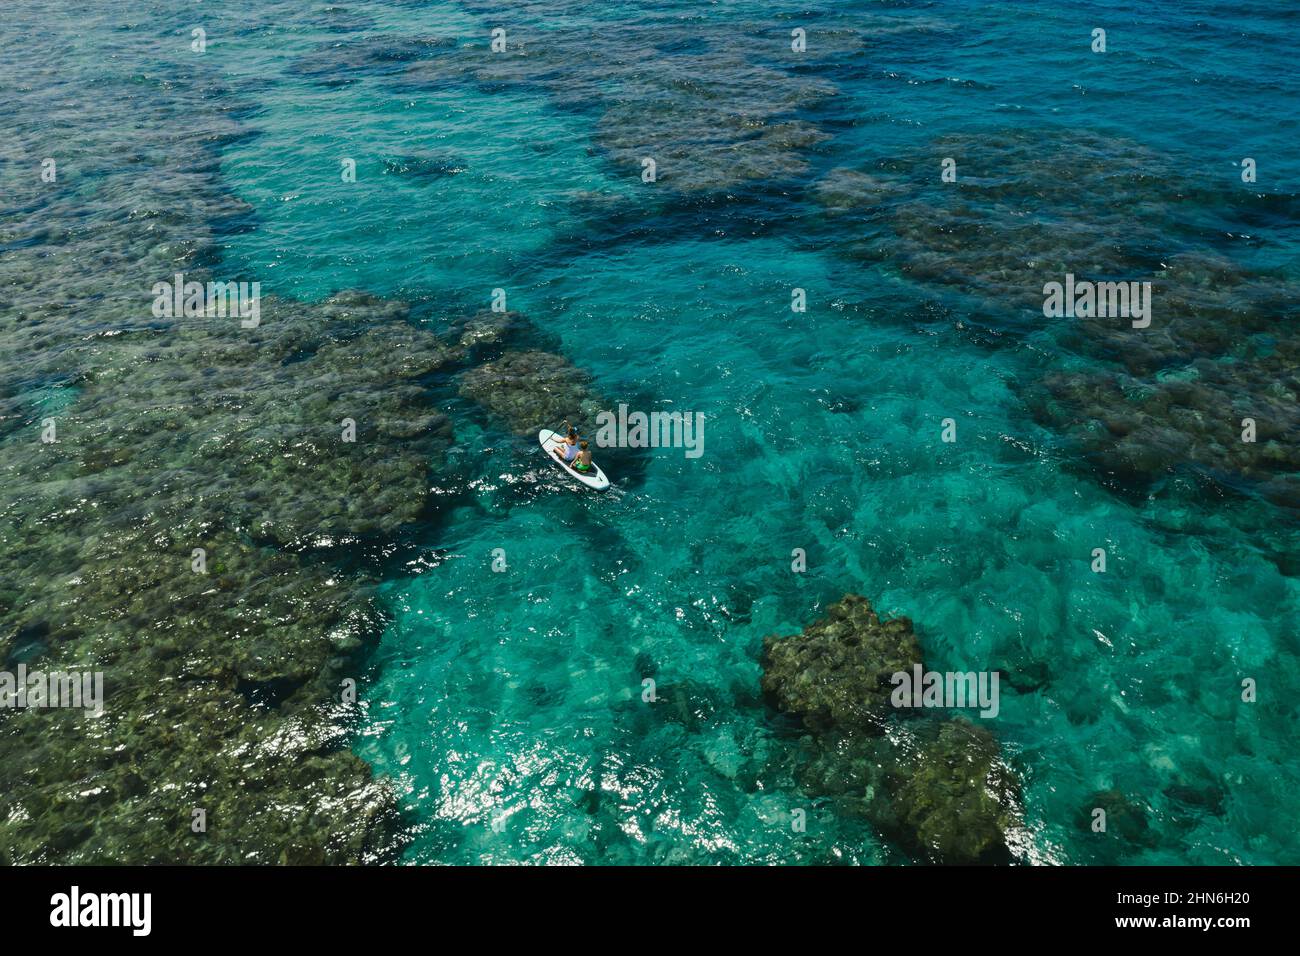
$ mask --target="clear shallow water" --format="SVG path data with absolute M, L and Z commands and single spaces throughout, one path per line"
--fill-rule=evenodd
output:
M 523 440 L 447 398 L 458 436 L 451 469 L 462 481 L 380 588 L 392 621 L 373 657 L 354 751 L 397 784 L 415 830 L 405 861 L 599 863 L 903 862 L 905 854 L 799 787 L 800 744 L 765 709 L 758 690 L 762 637 L 796 633 L 848 590 L 867 595 L 881 613 L 912 617 L 930 667 L 1035 674 L 1022 693 L 1004 685 L 1000 717 L 989 723 L 1022 781 L 1028 841 L 1022 858 L 1035 862 L 1296 863 L 1299 768 L 1293 736 L 1299 682 L 1294 516 L 1248 492 L 1238 499 L 1205 494 L 1187 477 L 1136 491 L 1091 467 L 1027 406 L 1026 392 L 1052 370 L 1086 367 L 1098 357 L 1063 344 L 1069 333 L 982 297 L 959 248 L 950 277 L 907 267 L 917 249 L 859 208 L 842 215 L 815 200 L 817 184 L 840 168 L 892 173 L 934 188 L 942 136 L 966 136 L 960 174 L 1012 185 L 1008 206 L 1070 207 L 1082 232 L 1116 210 L 1094 182 L 1039 176 L 1029 194 L 1015 191 L 1027 168 L 992 168 L 976 144 L 1003 133 L 1101 134 L 1119 168 L 1135 166 L 1201 186 L 1205 194 L 1122 210 L 1096 230 L 1109 245 L 1179 217 L 1191 226 L 1169 242 L 1295 278 L 1297 237 L 1287 216 L 1260 213 L 1244 236 L 1241 211 L 1207 198 L 1240 186 L 1236 160 L 1258 158 L 1262 193 L 1293 194 L 1297 180 L 1294 56 L 1300 25 L 1281 3 L 1099 5 L 1086 14 L 1065 3 L 818 4 L 802 17 L 758 5 L 536 5 L 357 2 L 338 8 L 266 5 L 255 14 L 207 11 L 211 67 L 258 132 L 223 149 L 220 177 L 254 212 L 246 229 L 221 237 L 221 269 L 310 301 L 350 286 L 409 301 L 433 329 L 486 306 L 496 286 L 615 402 L 704 413 L 706 454 L 607 452 L 599 459 L 618 487 L 601 497 L 577 493 Z M 668 89 L 731 89 L 714 99 L 805 119 L 827 138 L 753 159 L 771 175 L 737 178 L 716 195 L 671 184 L 701 155 L 688 149 L 653 194 L 617 149 L 704 135 L 672 112 L 647 109 L 641 83 L 663 71 Z M 388 34 L 482 44 L 497 24 L 553 51 L 555 73 L 521 82 L 417 72 L 437 55 L 346 62 L 347 41 Z M 1078 824 L 1097 792 L 1118 789 L 1146 808 L 1149 838 L 1101 844 Z M 791 65 L 786 38 L 795 25 L 833 33 L 844 49 Z M 1105 58 L 1087 52 L 1096 25 L 1110 31 Z M 1239 703 L 1242 677 L 1260 681 L 1260 703 Z M 808 314 L 789 311 L 793 286 L 808 290 Z M 790 833 L 792 808 L 809 810 L 808 833 Z M 1107 575 L 1089 572 L 1094 547 L 1109 551 Z M 640 702 L 644 677 L 655 677 L 662 702 Z M 357 158 L 358 183 L 339 181 L 343 157 Z M 938 441 L 945 417 L 958 420 L 959 442 Z M 791 549 L 807 550 L 808 572 L 790 572 Z M 739 73 L 748 62 L 776 71 L 777 78 Z M 622 68 L 636 50 L 649 57 L 642 71 Z M 491 570 L 500 547 L 509 569 Z

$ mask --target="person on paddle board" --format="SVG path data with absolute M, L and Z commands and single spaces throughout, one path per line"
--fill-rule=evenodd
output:
M 579 449 L 576 459 L 572 464 L 572 468 L 580 473 L 587 473 L 593 470 L 592 460 L 592 456 L 586 440 L 582 440 L 579 444 Z
M 579 455 L 578 443 L 580 439 L 577 432 L 566 419 L 564 423 L 567 429 L 567 436 L 561 440 L 561 444 L 553 451 L 565 464 L 572 466 L 573 461 Z

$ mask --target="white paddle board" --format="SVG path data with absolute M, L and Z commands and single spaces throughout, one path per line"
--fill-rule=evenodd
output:
M 539 442 L 546 455 L 553 463 L 570 477 L 595 490 L 604 490 L 608 488 L 610 483 L 602 471 L 593 460 L 591 469 L 587 472 L 580 472 L 566 464 L 555 455 L 555 450 L 564 444 L 564 436 L 553 431 L 544 429 L 539 432 Z

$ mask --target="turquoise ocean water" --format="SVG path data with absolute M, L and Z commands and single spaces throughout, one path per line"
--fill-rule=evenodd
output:
M 910 616 L 932 668 L 1017 674 L 990 726 L 1023 784 L 1026 863 L 1297 863 L 1300 566 L 1294 508 L 1253 479 L 1176 467 L 1142 480 L 1082 451 L 1037 393 L 1053 377 L 1123 364 L 1125 341 L 1080 346 L 1076 321 L 1035 315 L 1036 287 L 1063 274 L 1198 258 L 1281 288 L 1300 279 L 1297 14 L 1286 2 L 911 2 L 519 4 L 354 0 L 344 3 L 149 5 L 87 24 L 67 67 L 103 54 L 96 40 L 126 18 L 181 45 L 200 22 L 211 40 L 201 66 L 255 132 L 222 147 L 218 176 L 250 209 L 246 223 L 219 236 L 220 271 L 311 302 L 350 287 L 413 303 L 414 319 L 435 329 L 488 306 L 496 288 L 615 404 L 703 413 L 705 452 L 608 450 L 598 458 L 616 487 L 597 497 L 566 483 L 530 442 L 446 396 L 457 439 L 432 518 L 382 564 L 386 632 L 368 660 L 353 751 L 396 784 L 411 827 L 409 863 L 903 863 L 908 855 L 798 785 L 799 748 L 759 695 L 763 636 L 796 634 L 846 591 L 864 594 L 882 614 Z M 1134 839 L 1101 843 L 1079 821 L 1103 791 L 1122 791 L 1145 821 Z M 494 27 L 544 64 L 517 69 L 449 67 L 448 50 L 469 46 L 488 64 Z M 786 141 L 747 151 L 735 146 L 735 129 L 792 120 Z M 660 181 L 642 183 L 637 157 L 658 152 Z M 644 677 L 653 676 L 667 707 L 641 703 Z M 954 157 L 963 192 L 940 180 L 942 158 Z M 808 54 L 789 50 L 793 28 L 807 29 Z M 807 833 L 791 832 L 790 809 L 808 810 Z M 1258 183 L 1241 183 L 1242 158 L 1258 161 Z M 1004 294 L 1026 274 L 1028 306 Z M 1259 701 L 1242 704 L 1242 679 L 1257 681 Z M 1169 360 L 1151 377 L 1196 374 Z M 1107 52 L 1091 52 L 1094 27 L 1107 29 Z M 806 550 L 807 572 L 791 572 L 792 549 Z M 807 291 L 807 312 L 791 312 L 794 287 Z M 1089 568 L 1097 547 L 1109 554 L 1105 575 Z M 957 443 L 939 440 L 945 418 L 957 422 Z M 356 159 L 357 182 L 340 180 L 344 158 Z

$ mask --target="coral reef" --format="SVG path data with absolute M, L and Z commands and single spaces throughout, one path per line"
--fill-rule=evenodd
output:
M 907 618 L 881 621 L 865 598 L 849 593 L 797 637 L 765 638 L 762 687 L 769 701 L 780 711 L 798 719 L 808 736 L 809 757 L 800 774 L 806 788 L 814 794 L 830 797 L 842 811 L 866 817 L 883 833 L 907 848 L 937 863 L 1005 862 L 1010 859 L 1008 836 L 1020 826 L 1019 783 L 991 732 L 964 720 L 900 716 L 891 705 L 889 675 L 922 662 L 921 650 Z
M 961 719 L 931 724 L 917 748 L 894 770 L 891 790 L 900 822 L 933 858 L 943 861 L 1004 861 L 1009 855 L 1005 841 L 1006 835 L 1019 825 L 1019 782 L 1002 758 L 1000 745 L 989 731 Z
M 380 624 L 362 576 L 332 569 L 310 549 L 388 534 L 422 516 L 430 467 L 451 437 L 447 421 L 429 408 L 420 380 L 449 361 L 447 347 L 364 297 L 343 295 L 319 308 L 266 300 L 257 330 L 221 318 L 107 338 L 78 382 L 76 399 L 56 416 L 57 441 L 44 445 L 31 432 L 0 444 L 0 472 L 15 492 L 0 512 L 0 653 L 6 664 L 103 670 L 107 712 L 100 718 L 25 710 L 0 717 L 0 751 L 16 773 L 1 802 L 15 862 L 45 860 L 73 862 L 361 861 L 392 850 L 395 818 L 390 795 L 342 745 L 347 710 L 336 704 L 341 679 L 356 671 L 355 654 Z M 189 832 L 191 809 L 207 812 L 207 833 Z M 343 439 L 343 419 L 356 422 L 356 442 Z M 61 797 L 73 779 L 86 799 Z M 195 548 L 204 552 L 201 571 L 192 565 Z
M 401 72 L 412 62 L 431 56 L 438 49 L 454 46 L 456 41 L 434 37 L 418 37 L 375 34 L 323 45 L 296 60 L 288 69 L 289 73 L 307 77 L 325 86 L 336 87 L 350 85 L 369 75 L 381 76 Z
M 847 731 L 879 732 L 892 711 L 890 675 L 898 671 L 910 672 L 914 664 L 922 663 L 921 651 L 906 617 L 882 622 L 864 597 L 850 594 L 827 608 L 827 616 L 805 628 L 799 638 L 764 638 L 764 673 L 761 689 L 777 709 L 798 716 L 809 729 L 817 731 L 840 729 Z
M 643 158 L 655 159 L 657 183 L 672 193 L 720 193 L 754 180 L 795 178 L 807 171 L 807 153 L 830 136 L 808 119 L 796 116 L 836 93 L 834 84 L 806 73 L 835 54 L 861 47 L 858 30 L 828 28 L 809 53 L 791 54 L 789 34 L 762 23 L 716 35 L 701 34 L 694 19 L 654 14 L 606 33 L 564 27 L 566 3 L 536 4 L 529 12 L 547 27 L 520 22 L 516 10 L 488 2 L 474 7 L 485 15 L 511 14 L 504 52 L 490 52 L 483 43 L 441 48 L 409 65 L 402 80 L 415 87 L 434 88 L 471 83 L 487 89 L 525 89 L 541 91 L 562 107 L 597 114 L 596 140 L 608 158 L 630 176 L 641 177 Z M 797 62 L 806 72 L 790 71 Z
M 477 348 L 487 348 L 505 343 L 529 327 L 521 313 L 511 311 L 499 312 L 482 311 L 469 318 L 462 327 L 459 342 L 460 346 L 470 349 Z
M 460 377 L 460 392 L 503 420 L 514 433 L 522 436 L 535 434 L 540 423 L 552 423 L 555 428 L 562 420 L 594 422 L 596 416 L 604 407 L 590 388 L 590 376 L 559 355 L 538 350 L 516 351 L 504 352 L 500 358 L 469 369 Z
M 1300 508 L 1300 338 L 1296 318 L 1300 287 L 1281 274 L 1258 271 L 1227 258 L 1228 237 L 1205 234 L 1193 210 L 1209 205 L 1249 234 L 1263 221 L 1294 215 L 1295 198 L 1227 188 L 1212 194 L 1136 143 L 1117 145 L 1110 137 L 1055 132 L 941 137 L 925 157 L 884 161 L 873 171 L 834 169 L 813 188 L 813 195 L 835 218 L 869 222 L 878 239 L 851 244 L 851 255 L 887 259 L 914 281 L 960 287 L 985 303 L 979 318 L 1021 338 L 1046 332 L 1054 349 L 1088 359 L 1088 364 L 1053 361 L 1025 391 L 1033 416 L 1064 433 L 1102 479 L 1145 492 L 1187 469 L 1226 490 L 1258 493 L 1277 505 Z M 1148 328 L 1133 328 L 1128 318 L 1044 319 L 1043 284 L 1063 280 L 1068 272 L 1082 279 L 1151 282 L 1153 314 Z M 955 157 L 960 173 L 953 183 L 919 182 L 914 168 L 936 156 Z M 1255 442 L 1241 440 L 1246 417 L 1256 422 Z
M 221 273 L 221 233 L 245 227 L 252 210 L 221 186 L 219 148 L 253 131 L 236 117 L 245 105 L 184 57 L 187 45 L 161 46 L 154 32 L 105 29 L 103 75 L 68 77 L 59 70 L 60 35 L 27 29 L 31 44 L 0 44 L 5 69 L 21 71 L 31 89 L 18 99 L 8 145 L 23 161 L 0 163 L 0 477 L 0 669 L 102 671 L 105 712 L 97 718 L 78 709 L 0 709 L 0 754 L 10 779 L 0 796 L 0 863 L 353 863 L 393 859 L 405 839 L 394 793 L 347 746 L 355 708 L 345 700 L 343 681 L 361 675 L 359 655 L 382 627 L 364 557 L 422 519 L 453 432 L 434 400 L 477 351 L 509 326 L 470 321 L 465 346 L 448 343 L 413 322 L 405 304 L 348 291 L 313 305 L 264 295 L 256 328 L 234 316 L 161 317 L 152 311 L 155 282 L 254 279 Z M 430 43 L 375 39 L 319 54 L 298 68 L 325 78 L 353 69 L 382 71 L 428 53 Z M 514 368 L 520 392 L 538 390 L 526 363 Z M 579 374 L 553 356 L 538 371 Z M 399 174 L 437 173 L 404 157 Z M 57 159 L 57 176 L 43 180 L 40 156 Z M 339 28 L 365 24 L 344 16 Z

